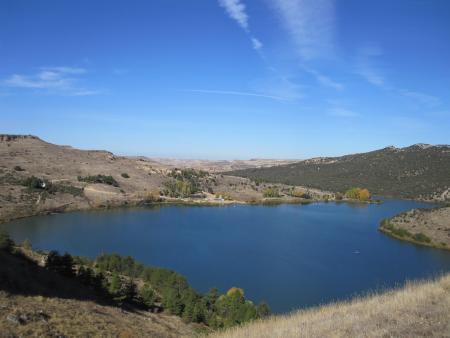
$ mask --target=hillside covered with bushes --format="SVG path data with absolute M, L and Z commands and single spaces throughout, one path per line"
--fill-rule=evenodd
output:
M 304 186 L 337 192 L 343 192 L 352 187 L 366 187 L 372 194 L 386 196 L 417 199 L 450 200 L 450 146 L 445 145 L 437 146 L 419 144 L 404 148 L 390 147 L 370 152 L 337 157 L 317 158 L 286 165 L 264 168 L 255 168 L 230 172 L 227 174 L 249 178 L 253 180 Z
M 20 246 L 16 246 L 6 233 L 0 231 L 0 304 L 5 300 L 5 306 L 0 307 L 0 332 L 21 333 L 33 332 L 42 335 L 89 336 L 93 333 L 104 333 L 108 336 L 121 330 L 129 331 L 130 336 L 179 336 L 230 327 L 267 316 L 271 311 L 265 303 L 257 305 L 245 298 L 243 289 L 234 287 L 223 294 L 213 287 L 207 294 L 200 294 L 189 285 L 185 277 L 171 270 L 143 265 L 130 257 L 125 257 L 115 254 L 103 254 L 95 259 L 72 256 L 67 253 L 62 255 L 53 250 L 47 253 L 33 251 L 30 242 L 26 241 Z M 98 324 L 118 317 L 112 326 L 105 324 L 103 328 Z M 91 317 L 87 326 L 79 326 L 85 316 Z M 61 312 L 70 309 L 71 315 L 64 316 Z M 81 313 L 77 310 L 81 307 L 89 313 Z M 136 322 L 150 320 L 150 323 L 140 324 Z M 103 313 L 102 319 L 98 319 L 98 311 Z M 129 327 L 134 320 L 136 328 Z M 42 326 L 47 326 L 46 332 Z

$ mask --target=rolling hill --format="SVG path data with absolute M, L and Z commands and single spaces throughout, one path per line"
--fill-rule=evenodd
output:
M 355 154 L 338 157 L 329 157 L 309 159 L 292 164 L 263 168 L 254 168 L 229 172 L 227 174 L 263 181 L 305 186 L 337 192 L 341 192 L 356 186 L 368 188 L 374 194 L 393 197 L 442 201 L 450 200 L 450 145 L 439 145 L 435 146 L 423 144 L 418 144 L 403 148 L 389 147 L 371 152 Z

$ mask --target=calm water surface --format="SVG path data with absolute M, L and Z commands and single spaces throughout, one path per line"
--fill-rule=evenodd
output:
M 81 212 L 29 218 L 2 225 L 18 243 L 29 238 L 35 248 L 65 251 L 73 254 L 94 257 L 103 252 L 113 252 L 132 256 L 146 264 L 174 269 L 186 276 L 193 287 L 202 293 L 215 286 L 224 291 L 233 286 L 243 287 L 248 297 L 255 301 L 266 300 L 276 313 L 345 298 L 371 290 L 395 286 L 409 279 L 425 278 L 450 270 L 450 252 L 421 247 L 389 238 L 376 230 L 380 220 L 414 207 L 426 207 L 430 205 L 410 201 L 388 200 L 380 205 L 359 205 L 327 203 L 302 205 L 202 207 L 184 207 L 180 206 Z

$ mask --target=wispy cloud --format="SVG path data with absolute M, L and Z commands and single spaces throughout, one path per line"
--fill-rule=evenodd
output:
M 294 81 L 293 81 L 291 77 L 278 74 L 278 72 L 274 72 L 273 74 L 265 78 L 256 79 L 250 83 L 250 87 L 256 92 L 260 93 L 264 93 L 266 95 L 279 98 L 283 101 L 296 101 L 302 99 L 304 96 L 304 88 L 300 85 Z
M 41 67 L 37 73 L 29 75 L 13 74 L 1 82 L 4 86 L 17 88 L 28 89 L 45 90 L 48 92 L 56 92 L 62 94 L 74 96 L 80 96 L 95 95 L 101 93 L 101 91 L 95 90 L 91 90 L 76 86 L 76 83 L 79 82 L 80 76 L 87 73 L 87 70 L 83 68 L 67 67 Z
M 305 67 L 302 68 L 308 73 L 314 76 L 314 77 L 321 85 L 332 88 L 339 91 L 344 89 L 344 85 L 336 81 L 325 75 L 314 69 L 305 66 Z
M 223 90 L 217 90 L 197 89 L 189 89 L 183 91 L 189 92 L 207 94 L 227 95 L 244 96 L 259 97 L 281 101 L 283 101 L 287 99 L 284 97 L 267 94 L 250 92 L 233 91 Z
M 248 31 L 248 16 L 246 12 L 246 7 L 244 3 L 243 3 L 239 0 L 219 0 L 219 5 L 223 7 L 226 11 L 228 15 L 238 23 L 244 30 Z
M 374 45 L 370 45 L 359 49 L 357 56 L 356 69 L 356 73 L 363 77 L 367 81 L 371 84 L 380 87 L 385 87 L 385 80 L 383 75 L 381 71 L 377 65 L 377 58 L 383 55 L 382 49 L 378 46 Z
M 246 11 L 246 7 L 242 0 L 218 0 L 219 5 L 224 8 L 226 12 L 232 19 L 236 21 L 239 26 L 249 35 L 253 48 L 258 52 L 263 46 L 262 42 L 258 39 L 253 36 L 250 32 L 248 20 L 250 19 Z
M 253 37 L 251 38 L 252 44 L 254 49 L 257 50 L 261 49 L 263 46 L 263 44 L 257 39 Z
M 435 107 L 441 104 L 441 99 L 435 96 L 418 91 L 408 89 L 400 88 L 391 84 L 389 84 L 380 66 L 379 65 L 381 61 L 377 60 L 383 56 L 383 50 L 378 46 L 373 44 L 362 48 L 358 51 L 356 71 L 359 75 L 363 77 L 366 81 L 375 86 L 392 93 L 398 96 L 402 96 L 409 99 L 422 106 L 429 108 Z
M 271 0 L 280 17 L 281 22 L 290 35 L 296 47 L 297 54 L 304 60 L 310 60 L 316 58 L 328 57 L 333 54 L 334 47 L 335 25 L 335 11 L 334 0 Z
M 410 98 L 423 105 L 431 108 L 436 106 L 440 104 L 441 100 L 437 97 L 427 94 L 421 92 L 406 90 L 399 90 L 399 93 L 404 96 L 408 98 Z

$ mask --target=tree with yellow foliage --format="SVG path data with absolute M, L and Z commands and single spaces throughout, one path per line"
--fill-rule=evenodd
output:
M 364 188 L 355 187 L 350 189 L 345 193 L 345 197 L 349 199 L 353 199 L 361 201 L 366 201 L 370 200 L 370 192 L 365 188 Z

